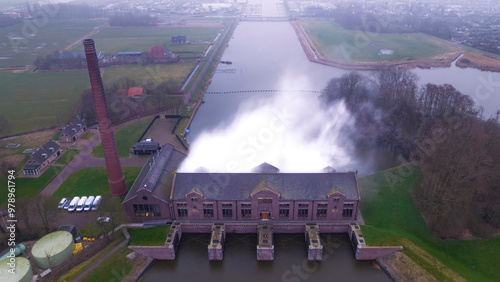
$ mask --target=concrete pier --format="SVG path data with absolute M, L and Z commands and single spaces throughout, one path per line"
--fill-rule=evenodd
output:
M 257 251 L 257 260 L 262 261 L 270 261 L 274 260 L 274 255 L 273 232 L 273 226 L 270 224 L 259 224 L 257 227 L 258 240 Z
M 167 260 L 174 260 L 175 258 L 178 247 L 181 237 L 180 229 L 178 224 L 173 224 L 170 229 L 168 234 L 167 235 L 167 239 L 165 244 L 166 250 L 165 252 L 168 257 Z
M 372 260 L 386 255 L 392 253 L 396 251 L 400 251 L 404 248 L 401 246 L 368 246 L 365 241 L 364 237 L 358 224 L 351 225 L 350 236 L 351 244 L 357 260 Z
M 225 237 L 224 225 L 222 224 L 213 224 L 211 230 L 211 238 L 210 243 L 208 246 L 208 254 L 209 260 L 222 260 L 223 258 L 223 248 Z
M 319 234 L 319 228 L 317 224 L 306 224 L 306 230 L 305 235 L 306 243 L 308 247 L 308 260 L 312 261 L 315 260 L 321 261 L 322 257 L 322 253 L 323 247 L 321 244 Z

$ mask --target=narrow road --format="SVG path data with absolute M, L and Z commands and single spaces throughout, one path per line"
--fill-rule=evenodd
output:
M 78 281 L 81 279 L 87 274 L 113 254 L 121 248 L 128 243 L 129 239 L 125 239 L 125 240 L 108 253 L 93 264 L 84 271 L 73 280 L 71 281 L 74 282 Z
M 56 177 L 49 182 L 39 194 L 46 196 L 51 196 L 70 175 L 81 169 L 91 167 L 105 167 L 105 163 L 104 158 L 96 158 L 91 155 L 92 151 L 101 141 L 99 133 L 97 129 L 88 129 L 88 131 L 94 133 L 90 139 L 79 139 L 75 142 L 74 147 L 79 147 L 83 149 L 58 173 Z M 121 167 L 143 167 L 148 158 L 141 158 L 134 156 L 129 158 L 120 158 Z M 166 114 L 164 113 L 157 113 L 128 121 L 113 127 L 114 132 L 122 128 L 137 122 L 137 121 L 147 119 L 155 116 L 159 114 Z

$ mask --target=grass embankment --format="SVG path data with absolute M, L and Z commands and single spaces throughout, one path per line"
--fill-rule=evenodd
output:
M 232 28 L 228 32 L 227 36 L 224 39 L 224 41 L 220 42 L 220 47 L 214 57 L 207 70 L 201 79 L 201 81 L 194 91 L 189 103 L 190 106 L 197 105 L 200 103 L 203 98 L 204 93 L 208 87 L 214 74 L 219 61 L 233 33 L 237 26 L 237 24 L 230 26 L 230 22 L 226 22 L 226 28 Z M 195 109 L 191 108 L 190 112 L 184 109 L 182 116 L 187 117 L 181 121 L 173 134 L 180 135 L 184 133 L 188 125 L 190 117 L 195 113 Z M 187 93 L 193 86 L 195 81 L 202 71 L 205 66 L 206 62 L 201 63 L 195 74 L 186 88 L 185 93 Z M 214 53 L 214 50 L 209 51 Z M 222 39 L 218 39 L 219 41 Z
M 446 240 L 440 240 L 433 237 L 412 198 L 412 192 L 421 179 L 419 168 L 407 171 L 400 167 L 364 177 L 359 179 L 359 185 L 361 196 L 361 210 L 366 223 L 362 228 L 363 233 L 369 245 L 403 245 L 405 254 L 439 280 L 453 280 L 458 279 L 457 274 L 470 281 L 493 281 L 499 277 L 498 262 L 500 258 L 500 238 L 491 241 L 473 240 L 462 240 L 458 241 Z M 404 166 L 408 168 L 413 168 L 413 166 Z
M 123 281 L 126 277 L 133 269 L 133 264 L 125 257 L 133 251 L 128 249 L 126 245 L 122 247 L 91 271 L 79 281 L 87 281 L 91 282 L 98 281 Z
M 16 202 L 22 199 L 27 199 L 31 198 L 40 192 L 56 175 L 63 167 L 53 166 L 47 169 L 40 177 L 36 178 L 15 178 L 16 193 L 15 191 Z M 7 194 L 6 190 L 2 193 L 0 193 L 0 206 L 7 203 Z M 7 177 L 1 177 L 0 180 L 3 183 L 7 183 Z
M 119 157 L 128 157 L 130 150 L 144 132 L 149 124 L 150 124 L 153 118 L 147 118 L 149 119 L 142 120 L 116 131 L 115 134 L 115 139 L 117 147 Z M 102 144 L 98 144 L 92 152 L 92 156 L 100 158 L 104 158 L 104 153 L 102 148 Z
M 455 56 L 459 53 L 470 52 L 479 52 L 472 48 L 456 44 L 431 36 L 421 33 L 401 34 L 397 33 L 393 34 L 364 32 L 344 29 L 332 20 L 320 20 L 318 21 L 301 21 L 300 23 L 323 58 L 340 62 L 345 63 L 367 62 L 371 63 L 378 62 L 393 62 L 426 61 L 437 62 L 449 59 L 451 55 Z M 383 54 L 381 50 L 393 50 L 393 54 Z
M 111 243 L 98 253 L 92 257 L 92 258 L 77 265 L 64 275 L 60 277 L 58 281 L 71 281 L 74 279 L 89 267 L 96 262 L 101 258 L 111 251 L 122 242 L 125 240 L 125 236 L 121 230 L 117 231 L 119 232 L 115 232 L 115 239 Z
M 64 149 L 63 155 L 59 157 L 59 158 L 56 162 L 56 164 L 63 164 L 65 165 L 69 163 L 81 150 L 80 148 L 66 148 L 68 149 Z
M 149 228 L 129 228 L 128 230 L 131 236 L 129 244 L 131 246 L 162 246 L 165 244 L 166 238 L 170 228 L 170 225 L 161 226 Z
M 90 86 L 88 75 L 83 71 L 53 72 L 25 73 L 14 73 L 7 71 L 0 71 L 0 85 L 2 85 L 2 91 L 0 91 L 0 114 L 8 119 L 10 126 L 10 131 L 2 133 L 3 136 L 28 132 L 42 128 L 47 128 L 55 126 L 59 123 L 57 119 L 58 114 L 62 116 L 64 120 L 69 120 L 71 115 L 71 106 L 75 104 L 80 98 L 80 93 L 86 88 Z

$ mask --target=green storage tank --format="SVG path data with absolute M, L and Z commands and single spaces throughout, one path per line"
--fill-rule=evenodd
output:
M 66 231 L 57 231 L 46 235 L 35 243 L 31 251 L 33 258 L 35 262 L 38 267 L 43 269 L 50 268 L 61 265 L 63 263 L 67 260 L 72 257 L 74 249 L 74 243 L 72 234 Z
M 0 262 L 0 281 L 19 282 L 30 282 L 33 277 L 33 272 L 29 260 L 23 257 L 15 257 L 15 269 L 13 274 L 11 270 L 10 260 L 11 259 L 4 260 Z

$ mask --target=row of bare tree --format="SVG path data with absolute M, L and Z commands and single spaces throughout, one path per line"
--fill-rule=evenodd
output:
M 106 85 L 105 93 L 110 113 L 110 117 L 113 123 L 117 123 L 135 117 L 164 110 L 173 115 L 179 115 L 182 109 L 183 101 L 179 84 L 172 80 L 156 84 L 148 79 L 143 85 L 144 91 L 143 97 L 138 99 L 131 99 L 126 94 L 118 91 L 122 89 L 127 90 L 131 87 L 135 87 L 139 85 L 133 80 L 126 77 L 120 77 L 119 79 Z M 89 125 L 97 122 L 93 97 L 91 89 L 87 89 L 82 92 L 80 101 L 75 105 L 74 110 L 80 117 L 84 117 Z
M 352 72 L 330 81 L 324 90 L 320 98 L 327 104 L 343 99 L 356 118 L 357 127 L 354 137 L 364 141 L 388 142 L 396 146 L 409 161 L 419 161 L 422 173 L 422 185 L 415 190 L 416 200 L 429 226 L 436 236 L 444 238 L 462 238 L 467 234 L 473 234 L 485 238 L 491 237 L 500 226 L 500 163 L 500 112 L 495 116 L 486 119 L 482 117 L 482 110 L 477 108 L 470 97 L 461 93 L 452 86 L 428 84 L 418 88 L 418 77 L 410 71 L 396 68 L 386 68 L 375 72 L 370 76 L 365 76 Z

